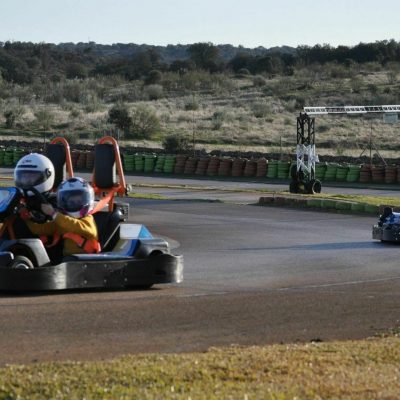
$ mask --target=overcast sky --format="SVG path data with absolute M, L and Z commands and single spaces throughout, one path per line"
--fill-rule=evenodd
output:
M 58 43 L 63 42 L 85 42 L 92 41 L 103 44 L 122 43 L 129 43 L 159 45 L 176 44 L 190 44 L 198 42 L 211 42 L 215 44 L 224 44 L 241 45 L 252 48 L 259 46 L 269 47 L 285 45 L 293 46 L 322 44 L 327 43 L 333 46 L 342 45 L 353 45 L 363 42 L 374 42 L 378 40 L 393 39 L 400 42 L 400 0 L 388 0 L 380 2 L 369 0 L 250 0 L 243 1 L 225 0 L 52 0 L 0 0 L 0 41 L 21 41 Z

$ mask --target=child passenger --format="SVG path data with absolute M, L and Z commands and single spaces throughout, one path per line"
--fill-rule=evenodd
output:
M 90 184 L 81 178 L 75 177 L 67 180 L 61 183 L 57 191 L 57 210 L 49 202 L 40 206 L 43 213 L 49 216 L 52 220 L 42 224 L 36 223 L 28 219 L 26 222 L 32 233 L 42 237 L 53 237 L 53 244 L 57 243 L 59 239 L 64 239 L 63 250 L 63 256 L 81 253 L 97 253 L 101 251 L 99 242 L 97 228 L 93 216 L 88 213 L 94 208 L 94 191 Z M 43 238 L 43 242 L 47 241 Z

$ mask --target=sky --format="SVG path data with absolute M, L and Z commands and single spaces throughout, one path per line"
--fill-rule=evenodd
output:
M 400 42 L 400 0 L 388 0 L 381 2 L 370 0 L 250 0 L 243 1 L 227 0 L 53 0 L 0 0 L 0 42 L 11 41 L 58 43 L 65 42 L 87 42 L 91 41 L 101 44 L 126 43 L 147 44 L 151 45 L 186 44 L 201 42 L 210 42 L 214 44 L 229 44 L 253 48 L 260 46 L 268 48 L 285 45 L 296 47 L 300 45 L 330 44 L 335 47 L 339 45 L 353 46 L 361 42 L 366 43 L 394 39 Z

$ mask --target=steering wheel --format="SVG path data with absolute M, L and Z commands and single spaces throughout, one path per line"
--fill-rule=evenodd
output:
M 41 211 L 41 205 L 49 203 L 43 194 L 39 192 L 36 188 L 32 187 L 28 187 L 23 189 L 24 198 L 26 199 L 26 204 L 27 208 L 31 214 L 31 220 L 37 223 L 44 223 L 48 221 L 52 220 L 52 218 Z M 33 196 L 28 194 L 29 192 L 33 193 Z

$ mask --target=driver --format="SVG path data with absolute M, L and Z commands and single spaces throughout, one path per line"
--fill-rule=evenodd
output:
M 55 174 L 55 170 L 52 162 L 44 155 L 36 153 L 31 153 L 21 158 L 18 162 L 14 170 L 14 180 L 17 187 L 21 189 L 28 189 L 32 187 L 47 197 L 52 189 L 54 184 Z
M 63 246 L 63 256 L 82 253 L 97 253 L 101 251 L 98 239 L 97 228 L 93 217 L 90 213 L 94 206 L 94 191 L 90 184 L 83 179 L 78 177 L 74 177 L 62 182 L 59 187 L 57 193 L 57 210 L 51 204 L 47 203 L 41 205 L 41 211 L 45 214 L 52 218 L 51 220 L 43 224 L 36 223 L 30 220 L 25 220 L 32 233 L 41 236 L 52 236 L 53 238 L 51 245 L 55 245 L 61 238 L 64 239 Z

